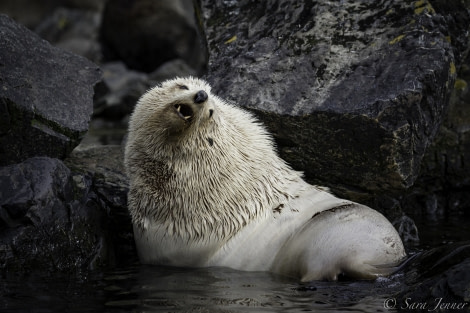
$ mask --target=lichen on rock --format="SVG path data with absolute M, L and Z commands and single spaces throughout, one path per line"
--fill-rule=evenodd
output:
M 219 95 L 256 112 L 274 134 L 282 157 L 296 168 L 304 171 L 311 182 L 334 186 L 341 194 L 386 193 L 403 190 L 413 185 L 418 174 L 422 157 L 438 130 L 446 109 L 455 78 L 455 47 L 450 44 L 446 19 L 427 1 L 330 2 L 292 1 L 244 2 L 235 6 L 233 2 L 219 0 L 201 0 L 203 23 L 210 53 L 208 79 Z M 453 35 L 463 36 L 462 32 Z

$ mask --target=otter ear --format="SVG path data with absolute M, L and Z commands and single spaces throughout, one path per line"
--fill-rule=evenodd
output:
M 211 108 L 209 111 L 209 118 L 211 118 L 214 112 L 213 108 L 212 110 Z

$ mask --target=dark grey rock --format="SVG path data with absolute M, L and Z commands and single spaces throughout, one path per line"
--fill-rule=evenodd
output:
M 63 271 L 74 270 L 96 266 L 106 260 L 106 249 L 100 249 L 104 235 L 100 227 L 104 216 L 100 210 L 90 203 L 86 204 L 87 194 L 78 193 L 70 171 L 60 160 L 43 157 L 27 159 L 22 163 L 0 168 L 0 230 L 0 267 L 2 271 L 25 272 L 38 269 L 50 271 Z M 89 180 L 83 183 L 89 187 L 93 183 Z
M 129 117 L 123 118 L 122 120 L 118 121 L 111 119 L 108 117 L 97 117 L 93 118 L 90 124 L 89 130 L 81 142 L 80 145 L 75 148 L 74 152 L 86 149 L 89 147 L 94 147 L 104 145 L 121 145 L 125 136 L 127 135 Z
M 111 120 L 120 120 L 131 114 L 137 101 L 148 89 L 165 80 L 173 78 L 177 76 L 196 76 L 196 71 L 189 66 L 183 59 L 176 59 L 167 62 L 158 67 L 154 72 L 148 74 L 130 69 L 121 61 L 111 62 L 104 63 L 101 67 L 103 74 L 103 79 L 98 88 L 95 88 L 95 93 L 94 116 Z
M 106 90 L 102 95 L 95 94 L 94 113 L 94 117 L 103 117 L 114 120 L 118 120 L 132 113 L 134 107 L 138 99 L 148 90 L 151 85 L 147 74 L 133 70 L 127 68 L 123 62 L 109 62 L 102 65 L 103 77 L 102 85 L 104 85 Z
M 100 80 L 100 71 L 97 66 L 86 59 L 54 47 L 33 33 L 4 15 L 0 15 L 0 122 L 1 126 L 0 135 L 0 165 L 17 163 L 34 156 L 47 156 L 59 158 L 65 158 L 80 141 L 87 129 L 92 111 L 93 86 Z
M 118 209 L 123 212 L 127 212 L 127 202 L 128 182 L 123 163 L 123 152 L 120 145 L 107 145 L 101 146 L 90 147 L 80 150 L 76 150 L 65 160 L 65 164 L 72 170 L 75 178 L 81 175 L 90 176 L 93 180 L 93 188 L 102 198 L 106 202 L 107 206 Z
M 450 102 L 448 112 L 433 143 L 429 147 L 423 159 L 420 174 L 413 188 L 409 190 L 402 201 L 404 207 L 412 208 L 421 207 L 426 216 L 437 220 L 449 216 L 457 216 L 470 213 L 470 156 L 470 101 L 470 92 L 469 88 L 470 78 L 470 56 L 462 56 L 464 65 L 459 70 Z
M 123 152 L 120 145 L 108 145 L 106 146 L 96 146 L 78 150 L 74 150 L 70 157 L 65 160 L 65 164 L 71 169 L 73 175 L 73 179 L 77 186 L 84 190 L 82 194 L 87 195 L 87 202 L 92 201 L 98 204 L 98 207 L 106 212 L 106 223 L 101 226 L 107 237 L 108 243 L 107 242 L 108 257 L 107 264 L 130 264 L 137 261 L 137 255 L 135 247 L 131 219 L 127 207 L 127 195 L 129 187 L 128 179 L 125 173 L 123 162 Z M 87 181 L 92 181 L 92 185 L 88 188 Z
M 35 32 L 42 38 L 48 41 L 55 46 L 79 55 L 83 56 L 96 63 L 100 63 L 102 58 L 101 47 L 98 38 L 99 29 L 101 21 L 101 12 L 86 10 L 62 8 L 57 9 L 41 23 L 35 28 Z
M 44 157 L 32 158 L 18 164 L 0 167 L 0 271 L 24 273 L 34 271 L 67 272 L 132 262 L 137 259 L 133 240 L 132 227 L 126 205 L 128 184 L 122 165 L 122 152 L 120 146 L 107 146 L 74 152 L 66 161 L 67 167 L 61 160 Z
M 405 244 L 409 244 L 410 243 L 415 244 L 419 243 L 420 239 L 419 238 L 419 232 L 417 227 L 414 221 L 409 217 L 405 215 L 403 215 L 393 221 L 393 226 L 395 227 L 399 234 L 402 240 Z
M 107 0 L 59 0 L 60 4 L 65 7 L 79 9 L 83 10 L 96 11 L 100 12 L 102 11 Z
M 206 56 L 204 47 L 201 42 L 195 22 L 192 0 L 178 0 L 174 1 L 154 0 L 138 0 L 134 1 L 120 0 L 111 0 L 106 3 L 103 15 L 101 30 L 101 37 L 104 54 L 107 60 L 123 60 L 129 68 L 149 73 L 153 71 L 162 64 L 173 59 L 183 59 L 198 72 L 204 69 L 206 62 Z
M 9 16 L 16 21 L 21 24 L 31 29 L 33 29 L 52 11 L 57 7 L 60 0 L 45 0 L 40 2 L 33 0 L 16 0 L 14 1 L 0 1 L 0 13 L 5 14 Z
M 416 256 L 410 263 L 406 265 L 405 272 L 406 285 L 403 289 L 397 296 L 397 309 L 401 309 L 405 311 L 430 312 L 450 312 L 454 311 L 465 312 L 470 312 L 470 242 L 462 242 L 443 246 L 426 251 Z M 445 305 L 453 305 L 462 304 L 459 310 Z M 411 308 L 412 303 L 423 303 L 424 305 Z M 442 307 L 437 305 L 443 303 Z
M 53 11 L 59 7 L 63 7 L 91 11 L 102 11 L 106 0 L 43 0 L 39 1 L 35 0 L 18 0 L 12 1 L 6 0 L 8 1 L 0 1 L 0 13 L 6 14 L 19 23 L 33 30 L 46 19 Z
M 165 63 L 160 66 L 153 72 L 149 74 L 149 78 L 153 85 L 164 81 L 170 79 L 177 77 L 193 76 L 197 76 L 197 72 L 187 64 L 184 60 L 180 59 L 175 59 Z
M 207 77 L 217 94 L 256 112 L 274 134 L 282 157 L 296 168 L 304 171 L 310 181 L 337 187 L 335 191 L 350 198 L 368 192 L 385 193 L 402 190 L 412 185 L 416 179 L 425 150 L 433 140 L 446 110 L 456 74 L 455 52 L 461 48 L 450 45 L 447 12 L 438 12 L 427 2 L 383 1 L 374 2 L 294 1 L 243 1 L 201 0 L 201 15 L 208 44 L 210 59 Z M 470 19 L 465 9 L 454 3 L 455 10 L 462 9 L 461 29 L 452 34 L 462 42 Z

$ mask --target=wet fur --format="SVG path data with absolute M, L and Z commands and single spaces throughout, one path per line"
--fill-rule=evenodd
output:
M 211 93 L 210 86 L 202 80 L 191 78 L 179 78 L 165 82 L 149 91 L 141 97 L 130 120 L 128 140 L 125 151 L 125 164 L 130 181 L 129 208 L 132 217 L 137 246 L 141 260 L 146 263 L 186 266 L 226 266 L 249 270 L 270 270 L 307 279 L 336 279 L 339 272 L 350 272 L 355 277 L 372 278 L 386 273 L 372 270 L 375 265 L 397 263 L 404 257 L 403 247 L 397 233 L 383 216 L 369 208 L 336 197 L 304 182 L 300 173 L 291 169 L 276 153 L 272 139 L 263 126 L 249 113 L 224 101 Z M 366 250 L 363 261 L 361 252 L 350 261 L 344 254 L 340 263 L 329 260 L 337 254 L 324 249 L 333 249 L 344 241 L 340 232 L 337 241 L 327 236 L 329 241 L 325 247 L 316 225 L 328 217 L 326 223 L 330 223 L 334 208 L 346 205 L 357 217 L 346 225 L 348 241 L 357 233 L 356 227 L 363 227 L 362 220 L 380 221 L 381 229 L 371 226 L 384 246 L 370 254 L 365 241 L 366 234 L 355 241 Z M 195 94 L 202 89 L 209 97 L 202 103 L 195 103 Z M 300 253 L 309 257 L 297 257 L 295 263 L 291 257 Z M 385 237 L 392 238 L 392 244 L 385 243 Z M 316 266 L 329 263 L 330 269 Z M 291 238 L 298 238 L 299 245 Z M 378 237 L 373 232 L 371 238 Z M 326 214 L 318 212 L 332 211 Z

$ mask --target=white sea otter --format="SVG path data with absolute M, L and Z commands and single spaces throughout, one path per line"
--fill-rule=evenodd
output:
M 191 267 L 225 266 L 240 270 L 267 271 L 296 276 L 305 281 L 324 279 L 335 280 L 342 274 L 355 278 L 370 279 L 391 273 L 405 257 L 403 245 L 396 231 L 383 215 L 365 206 L 339 198 L 305 182 L 300 173 L 290 168 L 276 153 L 271 137 L 251 114 L 215 96 L 206 82 L 195 78 L 180 78 L 167 81 L 144 94 L 138 102 L 130 121 L 128 139 L 125 151 L 125 163 L 130 182 L 128 202 L 133 221 L 136 243 L 141 263 Z

